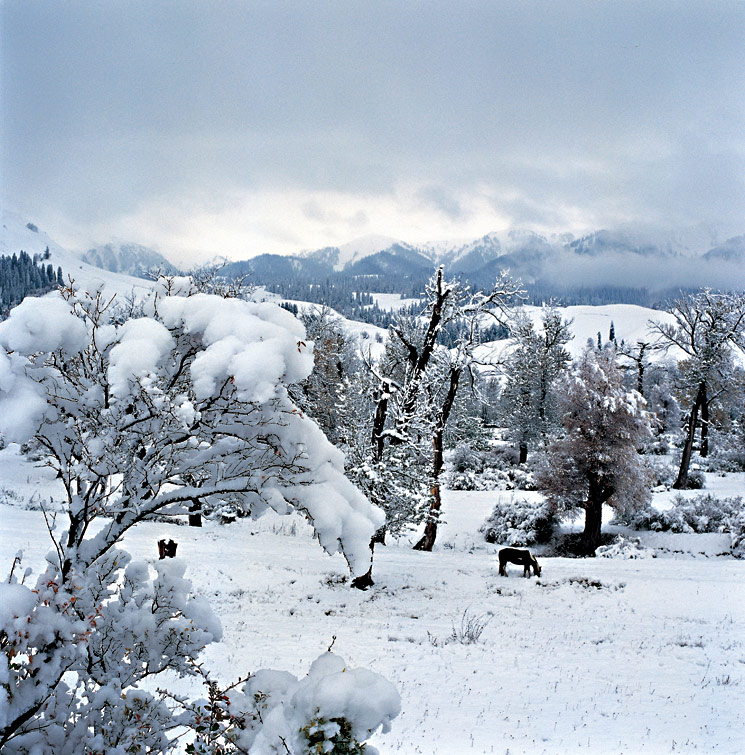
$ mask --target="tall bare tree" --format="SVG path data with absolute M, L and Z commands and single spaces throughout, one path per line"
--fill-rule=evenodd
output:
M 687 357 L 681 367 L 687 389 L 693 398 L 686 429 L 686 435 L 678 475 L 673 487 L 680 490 L 686 487 L 699 414 L 701 414 L 700 449 L 701 456 L 707 457 L 709 448 L 709 424 L 711 392 L 712 386 L 718 381 L 725 381 L 734 349 L 745 351 L 745 295 L 716 292 L 706 290 L 694 295 L 683 294 L 674 304 L 671 311 L 675 323 L 651 323 L 657 335 L 657 347 L 665 350 L 678 349 Z

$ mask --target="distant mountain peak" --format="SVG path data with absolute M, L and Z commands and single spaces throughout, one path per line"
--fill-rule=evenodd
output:
M 84 261 L 96 267 L 116 273 L 122 273 L 147 279 L 153 271 L 161 271 L 168 274 L 178 273 L 178 269 L 172 264 L 160 253 L 148 247 L 131 242 L 123 243 L 110 243 L 103 246 L 90 249 L 81 256 Z

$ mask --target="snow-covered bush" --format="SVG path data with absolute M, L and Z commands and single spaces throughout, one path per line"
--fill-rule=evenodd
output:
M 392 684 L 379 675 L 366 669 L 348 667 L 344 659 L 328 651 L 313 662 L 306 677 L 300 680 L 288 672 L 261 670 L 250 676 L 242 688 L 220 691 L 211 686 L 209 699 L 187 706 L 185 718 L 196 733 L 195 740 L 186 749 L 195 755 L 215 755 L 219 753 L 249 753 L 253 755 L 302 754 L 316 753 L 374 755 L 377 751 L 364 742 L 380 727 L 385 733 L 400 710 L 400 697 Z
M 733 512 L 728 518 L 728 530 L 731 536 L 731 547 L 733 556 L 739 559 L 745 559 L 745 508 L 741 507 L 739 511 Z
M 651 558 L 655 555 L 653 550 L 641 545 L 639 538 L 627 538 L 619 534 L 611 544 L 601 546 L 596 549 L 596 557 L 623 559 L 634 559 Z
M 513 546 L 526 546 L 538 543 L 544 543 L 551 539 L 556 521 L 553 513 L 546 503 L 537 503 L 522 499 L 504 501 L 500 498 L 491 514 L 480 528 L 487 542 Z
M 124 311 L 98 292 L 79 292 L 71 286 L 61 294 L 23 301 L 0 326 L 0 432 L 11 442 L 31 441 L 61 481 L 67 531 L 50 531 L 53 546 L 45 570 L 31 587 L 12 572 L 0 595 L 0 749 L 5 753 L 53 752 L 57 755 L 102 752 L 113 755 L 169 749 L 168 731 L 185 723 L 169 707 L 167 695 L 152 695 L 137 687 L 140 680 L 168 671 L 182 676 L 195 673 L 200 649 L 220 637 L 220 624 L 202 599 L 193 597 L 179 561 L 158 564 L 155 575 L 115 546 L 132 526 L 152 515 L 176 516 L 202 500 L 210 506 L 226 500 L 253 517 L 270 508 L 282 514 L 297 510 L 307 517 L 324 549 L 344 554 L 354 575 L 365 572 L 370 562 L 369 540 L 384 518 L 343 475 L 343 456 L 289 399 L 287 386 L 306 377 L 314 363 L 301 323 L 276 305 L 196 293 L 188 279 L 170 279 L 155 294 Z
M 708 457 L 699 460 L 700 465 L 708 472 L 740 472 L 745 471 L 745 433 L 738 424 L 731 433 L 712 431 L 712 436 L 714 448 Z
M 739 518 L 743 511 L 743 501 L 742 497 L 718 498 L 710 494 L 704 494 L 689 499 L 679 495 L 674 499 L 672 508 L 663 511 L 650 507 L 631 515 L 628 519 L 628 525 L 637 530 L 670 531 L 676 533 L 716 533 L 733 532 L 733 528 L 737 529 Z
M 705 475 L 701 469 L 691 469 L 688 473 L 685 488 L 691 490 L 702 490 L 705 486 Z
M 451 470 L 447 480 L 447 487 L 452 490 L 535 490 L 532 472 L 523 466 L 517 466 L 518 452 L 509 446 L 499 446 L 477 451 L 466 444 L 461 444 L 454 451 L 450 461 Z
M 467 443 L 460 443 L 453 451 L 450 457 L 450 464 L 454 473 L 474 472 L 478 473 L 482 471 L 484 467 L 484 454 L 479 452 L 474 449 Z
M 658 487 L 662 486 L 669 489 L 675 481 L 676 475 L 676 470 L 666 461 L 658 459 L 653 459 L 647 458 L 647 467 L 650 478 L 650 483 L 652 487 Z

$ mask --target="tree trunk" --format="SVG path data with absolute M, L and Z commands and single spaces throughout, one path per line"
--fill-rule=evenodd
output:
M 686 438 L 683 450 L 679 472 L 676 480 L 673 486 L 674 489 L 685 489 L 687 485 L 687 481 L 695 434 L 695 431 L 698 419 L 698 413 L 702 397 L 706 397 L 706 388 L 704 383 L 701 383 L 698 390 L 690 415 L 688 425 Z
M 522 464 L 526 463 L 527 459 L 528 451 L 527 443 L 525 441 L 521 441 L 519 445 L 519 459 L 517 463 Z
M 583 555 L 594 556 L 595 552 L 601 541 L 602 507 L 602 503 L 598 501 L 588 501 L 585 510 L 585 527 L 582 536 L 581 542 Z
M 370 541 L 371 559 L 370 566 L 367 572 L 354 578 L 351 583 L 351 587 L 357 589 L 364 591 L 373 586 L 374 582 L 372 577 L 374 546 L 374 539 Z
M 444 433 L 457 390 L 461 369 L 460 367 L 451 367 L 448 391 L 445 397 L 438 421 L 436 422 L 432 441 L 433 447 L 433 457 L 431 499 L 428 519 L 423 536 L 415 545 L 413 549 L 431 552 L 436 539 L 438 518 L 441 507 L 441 495 L 439 477 L 443 467 L 443 455 Z
M 382 459 L 384 447 L 384 442 L 383 433 L 385 426 L 388 410 L 390 386 L 389 382 L 383 381 L 377 400 L 376 410 L 373 422 L 371 441 L 374 459 L 379 462 Z
M 701 433 L 700 456 L 705 459 L 708 455 L 709 447 L 709 413 L 708 398 L 705 384 L 702 384 L 701 389 Z
M 196 527 L 202 527 L 201 502 L 197 499 L 192 499 L 192 502 L 189 508 L 188 521 L 189 526 Z
M 432 496 L 424 533 L 420 540 L 415 544 L 414 549 L 424 551 L 431 552 L 435 543 L 437 532 L 437 524 L 439 513 L 441 509 L 441 494 L 439 482 L 439 476 L 443 463 L 443 445 L 444 425 L 438 424 L 433 439 L 433 483 L 430 491 Z
M 639 356 L 637 362 L 638 375 L 637 376 L 637 390 L 640 395 L 644 396 L 644 389 L 643 391 L 644 383 L 644 372 L 645 368 L 644 361 L 644 355 L 647 345 L 646 343 L 639 343 Z

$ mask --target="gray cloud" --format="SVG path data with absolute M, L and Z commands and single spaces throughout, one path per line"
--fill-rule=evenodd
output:
M 741 232 L 745 208 L 745 32 L 745 4 L 715 0 L 618 3 L 613 0 L 492 2 L 458 1 L 408 2 L 170 3 L 28 2 L 9 0 L 2 5 L 2 197 L 39 218 L 63 216 L 70 225 L 111 224 L 155 205 L 218 213 L 238 197 L 287 192 L 298 193 L 308 226 L 291 231 L 295 237 L 332 223 L 340 235 L 355 225 L 346 209 L 333 217 L 315 195 L 330 192 L 359 198 L 356 227 L 381 214 L 362 204 L 406 195 L 429 210 L 432 222 L 466 234 L 475 215 L 471 201 L 485 195 L 493 207 L 495 222 L 558 230 L 638 221 L 670 226 L 703 222 L 723 225 L 728 233 Z

